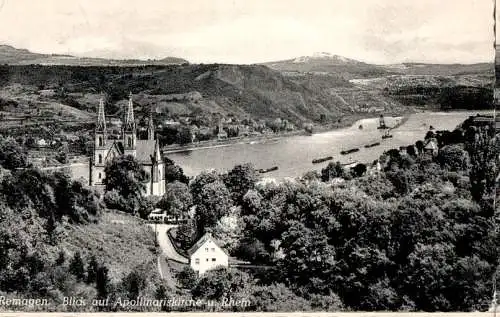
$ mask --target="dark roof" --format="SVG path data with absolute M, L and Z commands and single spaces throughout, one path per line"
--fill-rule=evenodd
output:
M 188 255 L 190 256 L 196 252 L 206 241 L 210 240 L 216 244 L 225 254 L 229 256 L 225 250 L 221 247 L 220 248 L 220 244 L 212 237 L 211 233 L 207 232 L 187 251 Z
M 155 155 L 156 144 L 156 140 L 137 140 L 136 143 L 136 157 L 139 162 L 144 163 L 151 163 L 151 155 Z
M 115 140 L 107 140 L 109 141 L 113 141 L 106 145 L 106 158 L 109 156 L 113 147 L 116 147 L 116 149 L 119 155 L 123 154 L 123 149 L 120 148 L 119 144 L 120 143 Z

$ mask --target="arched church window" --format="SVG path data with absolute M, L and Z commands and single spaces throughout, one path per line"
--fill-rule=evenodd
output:
M 132 138 L 130 137 L 128 137 L 128 147 L 131 147 L 132 145 Z
M 98 178 L 101 179 L 101 177 L 102 179 L 101 174 L 99 171 Z
M 98 143 L 100 147 L 103 146 L 103 139 L 100 135 L 99 140 L 99 142 Z
M 99 163 L 102 163 L 102 156 L 103 155 L 99 154 L 98 159 Z

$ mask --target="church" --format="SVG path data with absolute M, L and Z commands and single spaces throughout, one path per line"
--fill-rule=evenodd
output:
M 148 136 L 146 140 L 139 140 L 137 134 L 132 97 L 130 93 L 125 121 L 122 125 L 121 140 L 112 140 L 108 139 L 104 106 L 104 102 L 101 98 L 98 110 L 98 116 L 94 136 L 94 149 L 93 154 L 89 161 L 89 185 L 103 189 L 104 185 L 105 174 L 104 170 L 107 162 L 111 161 L 114 157 L 122 155 L 133 155 L 149 176 L 147 183 L 145 183 L 146 190 L 144 196 L 154 195 L 161 196 L 165 193 L 165 178 L 164 171 L 165 163 L 161 154 L 159 143 L 155 136 L 155 131 L 152 117 L 150 115 L 147 131 Z

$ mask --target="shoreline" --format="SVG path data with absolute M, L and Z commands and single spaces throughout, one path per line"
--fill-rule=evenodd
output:
M 164 146 L 161 151 L 165 154 L 184 152 L 206 149 L 224 147 L 240 144 L 247 144 L 253 142 L 258 142 L 275 141 L 290 137 L 311 135 L 330 132 L 353 127 L 361 120 L 370 119 L 378 119 L 380 114 L 375 114 L 376 116 L 355 115 L 347 117 L 340 123 L 331 123 L 323 125 L 318 125 L 314 126 L 314 132 L 311 134 L 302 129 L 278 134 L 263 135 L 246 137 L 231 138 L 224 140 L 213 140 L 203 141 L 196 143 L 192 143 L 185 145 L 172 145 Z M 421 113 L 436 113 L 473 112 L 479 114 L 483 114 L 491 111 L 487 109 L 471 110 L 458 109 L 446 110 L 437 109 L 432 110 L 413 108 L 407 111 L 388 113 L 383 116 L 387 118 L 392 118 L 401 117 L 402 121 L 396 126 L 391 128 L 391 130 L 396 129 L 405 123 L 410 115 Z
M 378 119 L 378 116 L 366 116 L 361 115 L 357 116 L 350 116 L 340 123 L 331 123 L 324 125 L 313 126 L 314 132 L 311 134 L 303 129 L 276 134 L 262 135 L 250 137 L 243 137 L 231 138 L 224 140 L 213 140 L 203 141 L 196 143 L 192 143 L 185 145 L 172 145 L 162 147 L 162 153 L 167 154 L 185 152 L 196 150 L 224 147 L 240 144 L 247 144 L 253 142 L 275 141 L 294 136 L 304 136 L 311 135 L 339 130 L 355 126 L 358 121 L 366 119 Z M 388 117 L 401 117 L 406 118 L 410 115 L 421 111 L 410 111 L 410 108 L 409 111 L 396 113 L 390 113 Z

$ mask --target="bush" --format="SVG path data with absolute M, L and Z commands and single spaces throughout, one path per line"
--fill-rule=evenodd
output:
M 189 266 L 185 266 L 177 275 L 176 277 L 180 286 L 185 289 L 191 289 L 194 287 L 197 280 L 197 273 Z

